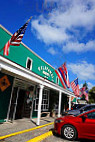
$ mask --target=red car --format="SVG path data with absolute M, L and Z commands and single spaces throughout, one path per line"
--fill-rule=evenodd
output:
M 95 140 L 95 109 L 90 111 L 89 111 L 82 114 L 80 114 L 76 116 L 72 115 L 68 115 L 63 117 L 57 118 L 54 123 L 54 128 L 55 132 L 59 134 L 60 135 L 61 135 L 65 138 L 69 140 L 75 140 L 77 138 L 82 138 Z

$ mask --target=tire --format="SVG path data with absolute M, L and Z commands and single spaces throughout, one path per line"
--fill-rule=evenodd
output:
M 73 140 L 77 139 L 78 134 L 76 128 L 73 126 L 69 124 L 66 125 L 65 124 L 62 128 L 62 132 L 61 130 L 62 137 L 63 137 L 68 140 Z

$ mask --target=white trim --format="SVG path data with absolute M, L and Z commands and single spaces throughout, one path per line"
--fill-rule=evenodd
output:
M 35 124 L 40 125 L 40 121 L 41 109 L 42 99 L 43 89 L 44 87 L 41 83 L 39 93 L 39 97 L 38 110 L 37 123 Z
M 62 93 L 63 92 L 59 91 L 59 99 L 58 112 L 58 117 L 60 117 L 61 107 L 61 101 Z
M 71 94 L 71 96 L 75 96 L 74 93 L 66 89 L 65 89 L 62 87 L 44 78 L 40 76 L 39 76 L 31 71 L 13 62 L 7 59 L 2 56 L 0 56 L 0 65 L 2 69 L 13 74 L 14 74 L 14 76 L 22 78 L 24 80 L 26 79 L 30 81 L 34 82 L 38 84 L 42 84 L 47 87 L 50 88 L 51 88 L 57 91 L 63 91 L 61 92 L 70 96 Z
M 69 96 L 69 110 L 71 110 L 71 96 Z
M 6 121 L 10 120 L 9 119 L 9 116 L 11 104 L 13 91 L 14 87 L 15 78 L 14 77 L 12 88 L 11 94 L 10 101 L 8 108 L 7 117 Z
M 16 100 L 14 108 L 13 117 L 12 121 L 14 121 L 16 113 L 17 105 L 18 98 L 20 89 L 19 86 L 17 92 Z

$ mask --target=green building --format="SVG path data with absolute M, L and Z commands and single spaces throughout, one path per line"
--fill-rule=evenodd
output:
M 3 56 L 3 51 L 2 49 L 9 39 L 11 38 L 12 34 L 8 31 L 1 25 L 0 26 L 0 122 L 8 121 L 12 121 L 16 119 L 21 119 L 25 117 L 28 118 L 32 119 L 37 116 L 37 125 L 41 124 L 40 123 L 40 120 L 41 114 L 48 113 L 52 112 L 52 110 L 55 110 L 59 117 L 61 113 L 68 105 L 70 110 L 71 107 L 71 96 L 75 96 L 72 92 L 68 90 L 63 88 L 62 85 L 55 72 L 55 69 L 35 53 L 30 49 L 23 43 L 21 43 L 19 47 L 14 46 L 10 46 L 10 52 L 8 56 Z

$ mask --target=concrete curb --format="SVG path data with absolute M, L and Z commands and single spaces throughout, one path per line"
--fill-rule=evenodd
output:
M 54 134 L 52 133 L 54 132 L 50 131 L 48 132 L 47 132 L 43 134 L 32 139 L 26 142 L 37 142 L 41 141 L 46 138 Z

